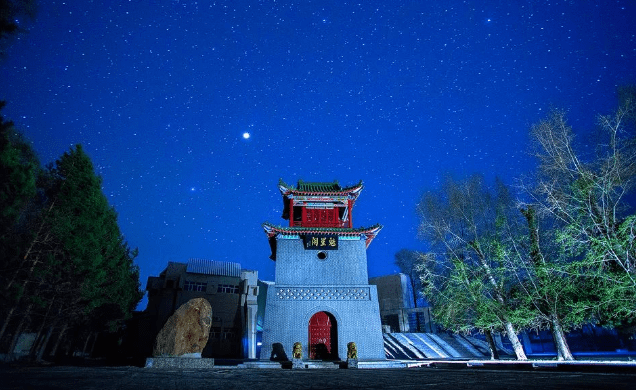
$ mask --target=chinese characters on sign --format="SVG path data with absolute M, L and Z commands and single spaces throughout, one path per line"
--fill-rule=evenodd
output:
M 313 249 L 334 250 L 338 249 L 338 236 L 313 235 L 304 235 L 304 241 L 305 249 Z

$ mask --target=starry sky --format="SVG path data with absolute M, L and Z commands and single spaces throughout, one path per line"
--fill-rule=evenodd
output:
M 489 178 L 499 176 L 509 183 L 534 168 L 528 152 L 528 127 L 554 107 L 568 109 L 570 122 L 579 133 L 593 129 L 596 113 L 608 113 L 616 104 L 616 86 L 636 83 L 636 2 L 629 0 L 494 0 L 396 1 L 300 0 L 222 1 L 148 0 L 109 1 L 41 1 L 35 21 L 18 20 L 28 32 L 14 39 L 0 63 L 1 99 L 8 101 L 3 113 L 31 140 L 43 164 L 52 162 L 73 145 L 82 144 L 103 180 L 103 191 L 118 212 L 120 227 L 130 245 L 138 248 L 142 288 L 148 276 L 159 274 L 169 261 L 186 261 L 189 257 L 242 263 L 243 268 L 258 270 L 261 279 L 274 280 L 274 264 L 261 222 L 284 223 L 278 181 L 334 181 L 348 186 L 362 180 L 366 185 L 353 210 L 355 227 L 382 223 L 384 228 L 368 249 L 370 277 L 398 272 L 393 255 L 402 248 L 421 249 L 425 244 L 417 240 L 416 204 L 423 191 L 436 188 L 445 173 L 463 176 L 479 171 Z

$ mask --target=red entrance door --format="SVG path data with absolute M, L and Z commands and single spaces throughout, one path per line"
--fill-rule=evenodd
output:
M 335 318 L 330 314 L 324 311 L 316 313 L 312 316 L 309 322 L 309 343 L 310 359 L 335 359 L 337 356 L 337 331 Z

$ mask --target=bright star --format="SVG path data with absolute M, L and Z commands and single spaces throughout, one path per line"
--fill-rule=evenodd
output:
M 243 135 L 242 135 L 244 139 L 249 139 L 251 135 L 250 134 L 249 132 L 244 132 Z

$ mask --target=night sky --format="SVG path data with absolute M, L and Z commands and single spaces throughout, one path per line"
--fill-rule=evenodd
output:
M 14 39 L 0 63 L 1 98 L 8 102 L 3 112 L 33 143 L 43 164 L 52 162 L 73 145 L 81 143 L 103 179 L 104 192 L 119 214 L 119 224 L 130 246 L 138 248 L 142 288 L 150 275 L 158 275 L 169 261 L 186 261 L 190 258 L 240 262 L 244 268 L 258 270 L 261 279 L 274 280 L 274 264 L 261 222 L 284 223 L 278 181 L 339 181 L 342 186 L 364 181 L 365 187 L 354 208 L 354 226 L 385 225 L 368 250 L 370 277 L 397 272 L 393 256 L 400 248 L 421 249 L 425 245 L 417 239 L 416 203 L 423 190 L 436 188 L 445 173 L 463 176 L 479 171 L 492 179 L 496 174 L 509 183 L 534 167 L 528 152 L 527 128 L 554 107 L 568 109 L 570 122 L 581 133 L 594 127 L 596 113 L 608 113 L 616 104 L 616 86 L 636 83 L 636 2 L 629 0 L 356 1 L 129 1 L 41 1 L 35 22 L 19 21 L 29 32 Z

